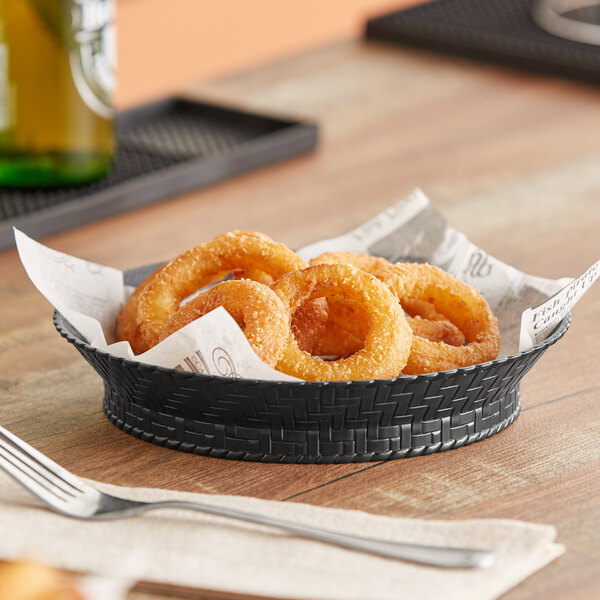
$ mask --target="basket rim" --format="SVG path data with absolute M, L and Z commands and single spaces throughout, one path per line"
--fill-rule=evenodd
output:
M 199 378 L 207 382 L 211 381 L 241 385 L 257 385 L 262 384 L 303 388 L 308 387 L 347 387 L 354 386 L 365 387 L 380 383 L 391 383 L 399 381 L 408 382 L 430 381 L 458 373 L 468 373 L 478 369 L 486 368 L 517 360 L 535 352 L 542 352 L 562 338 L 570 326 L 571 320 L 571 311 L 562 319 L 547 338 L 527 349 L 489 361 L 454 369 L 416 375 L 402 375 L 394 378 L 338 381 L 284 381 L 227 377 L 218 375 L 208 375 L 169 368 L 115 356 L 104 350 L 95 347 L 73 333 L 76 329 L 56 308 L 53 313 L 53 323 L 58 332 L 70 343 L 84 351 L 102 355 L 111 360 L 116 361 L 128 368 L 144 368 L 167 375 L 187 379 Z M 69 325 L 72 331 L 68 329 Z

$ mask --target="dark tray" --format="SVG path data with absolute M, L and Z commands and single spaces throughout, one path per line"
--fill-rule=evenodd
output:
M 219 181 L 255 168 L 280 161 L 312 150 L 317 142 L 317 128 L 314 124 L 271 117 L 184 99 L 173 98 L 120 113 L 117 118 L 118 151 L 114 168 L 107 178 L 86 186 L 49 189 L 0 189 L 0 249 L 14 244 L 13 226 L 36 238 L 73 227 Z
M 104 381 L 103 409 L 110 421 L 122 430 L 148 442 L 178 450 L 216 457 L 252 461 L 300 463 L 332 463 L 377 461 L 422 455 L 456 448 L 484 439 L 501 431 L 514 421 L 521 408 L 519 383 L 545 350 L 564 335 L 570 323 L 569 314 L 546 340 L 523 352 L 477 365 L 444 372 L 382 380 L 331 382 L 273 382 L 210 376 L 158 367 L 114 357 L 90 346 L 63 316 L 55 310 L 54 323 L 58 331 L 82 354 Z M 125 282 L 131 285 L 138 285 L 153 269 L 147 268 L 126 272 Z
M 368 20 L 365 34 L 367 38 L 418 46 L 447 53 L 452 53 L 477 59 L 485 59 L 509 66 L 568 77 L 596 83 L 600 83 L 600 46 L 571 41 L 548 33 L 538 26 L 531 15 L 533 0 L 438 0 Z

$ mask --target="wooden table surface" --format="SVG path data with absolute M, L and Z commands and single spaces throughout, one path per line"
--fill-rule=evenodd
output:
M 315 153 L 214 186 L 44 239 L 51 248 L 121 269 L 166 259 L 225 230 L 244 229 L 260 230 L 293 247 L 348 231 L 420 186 L 452 225 L 489 253 L 523 271 L 545 277 L 577 276 L 600 257 L 600 90 L 595 87 L 412 50 L 349 40 L 221 81 L 197 86 L 189 94 L 252 108 L 318 119 L 321 126 L 321 143 Z M 1 252 L 0 423 L 79 475 L 122 485 L 154 486 L 188 491 L 238 495 L 364 510 L 391 516 L 454 519 L 481 517 L 511 518 L 555 525 L 567 553 L 505 595 L 506 600 L 600 597 L 600 417 L 599 337 L 600 291 L 598 284 L 575 306 L 572 326 L 564 338 L 544 355 L 522 382 L 523 411 L 515 423 L 499 434 L 476 444 L 440 454 L 387 462 L 347 465 L 289 465 L 244 463 L 189 455 L 142 442 L 113 427 L 101 413 L 102 382 L 77 352 L 58 335 L 51 322 L 51 307 L 28 280 L 14 250 Z M 157 598 L 139 589 L 130 598 Z

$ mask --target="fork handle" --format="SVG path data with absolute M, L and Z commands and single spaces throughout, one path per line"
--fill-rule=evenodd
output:
M 477 568 L 489 568 L 495 563 L 495 554 L 482 550 L 430 546 L 386 541 L 346 534 L 231 508 L 183 501 L 165 501 L 149 503 L 136 503 L 134 513 L 150 510 L 168 508 L 189 509 L 211 514 L 245 521 L 273 527 L 292 532 L 304 537 L 310 538 L 352 549 L 388 557 L 441 567 Z M 123 516 L 122 512 L 114 517 Z M 109 514 L 104 517 L 110 518 Z

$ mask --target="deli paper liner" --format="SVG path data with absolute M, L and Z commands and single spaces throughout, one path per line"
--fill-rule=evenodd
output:
M 294 378 L 270 368 L 255 354 L 241 329 L 225 309 L 221 307 L 190 323 L 143 354 L 135 356 L 128 342 L 116 341 L 116 320 L 132 289 L 124 284 L 124 273 L 113 268 L 93 263 L 52 250 L 33 240 L 16 229 L 15 237 L 20 257 L 27 273 L 34 284 L 47 299 L 77 330 L 90 345 L 119 357 L 159 366 L 206 374 L 267 380 L 299 381 Z
M 305 261 L 329 251 L 352 251 L 381 256 L 392 262 L 426 262 L 437 266 L 479 290 L 498 319 L 502 342 L 499 356 L 505 356 L 530 347 L 546 338 L 600 275 L 600 260 L 578 278 L 547 279 L 525 274 L 490 255 L 470 242 L 465 235 L 451 227 L 420 190 L 415 190 L 411 195 L 345 235 L 317 242 L 296 251 Z M 112 355 L 154 365 L 207 374 L 265 380 L 300 381 L 265 365 L 256 355 L 235 320 L 221 307 L 189 324 L 144 353 L 135 356 L 128 342 L 117 342 L 115 329 L 117 317 L 133 288 L 125 285 L 122 271 L 67 255 L 48 248 L 15 229 L 15 238 L 20 258 L 32 282 L 48 300 L 78 331 L 89 344 Z

